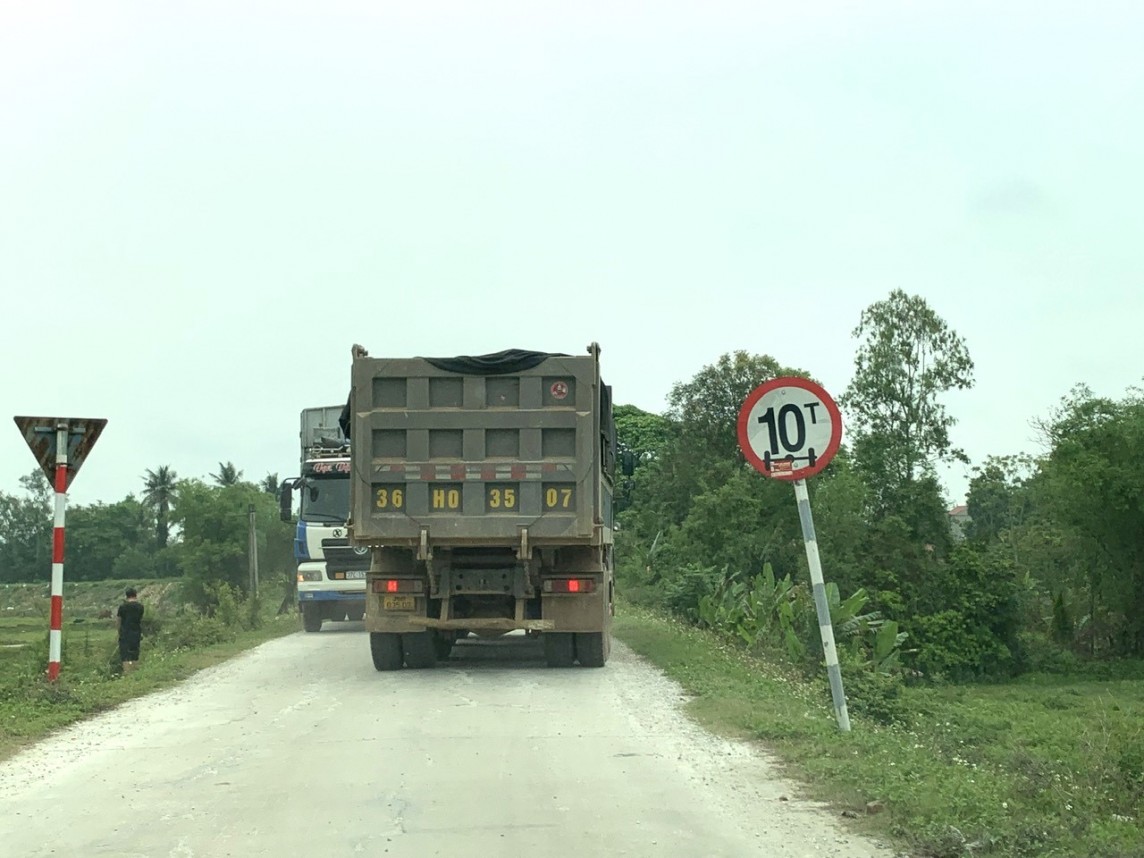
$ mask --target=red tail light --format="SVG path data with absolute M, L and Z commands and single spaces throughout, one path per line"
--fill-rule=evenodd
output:
M 424 589 L 423 581 L 419 579 L 373 579 L 371 586 L 372 593 L 421 593 Z
M 543 586 L 544 592 L 553 593 L 585 594 L 594 592 L 596 585 L 595 578 L 551 578 L 544 580 Z

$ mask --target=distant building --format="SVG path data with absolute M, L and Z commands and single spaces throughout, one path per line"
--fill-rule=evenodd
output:
M 948 512 L 949 521 L 952 534 L 955 541 L 959 541 L 965 538 L 966 527 L 971 521 L 968 511 L 967 505 L 959 505 L 951 508 Z

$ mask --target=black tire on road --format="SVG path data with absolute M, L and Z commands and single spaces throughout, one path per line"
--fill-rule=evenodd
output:
M 372 659 L 376 670 L 381 671 L 397 670 L 402 668 L 404 656 L 400 636 L 396 634 L 370 632 L 370 647 Z
M 572 666 L 575 659 L 574 637 L 572 633 L 558 632 L 543 632 L 542 637 L 547 666 L 553 668 L 563 668 Z
M 311 633 L 320 631 L 322 626 L 323 618 L 323 614 L 320 605 L 311 603 L 302 605 L 302 613 L 304 630 Z
M 364 607 L 348 609 L 347 614 L 349 621 L 358 622 L 363 619 L 365 611 Z
M 576 657 L 582 667 L 603 667 L 607 661 L 610 640 L 604 633 L 597 632 L 593 633 L 575 633 L 575 640 Z
M 433 668 L 437 661 L 437 653 L 434 642 L 435 634 L 429 631 L 401 635 L 401 641 L 407 667 L 412 669 Z
M 451 652 L 454 644 L 454 638 L 449 633 L 433 633 L 433 644 L 437 660 L 443 660 L 447 659 Z

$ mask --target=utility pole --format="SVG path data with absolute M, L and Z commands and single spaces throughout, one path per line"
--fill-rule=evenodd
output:
M 251 503 L 248 508 L 249 525 L 248 540 L 249 591 L 252 598 L 257 597 L 258 589 L 258 559 L 257 540 L 256 517 L 255 506 Z

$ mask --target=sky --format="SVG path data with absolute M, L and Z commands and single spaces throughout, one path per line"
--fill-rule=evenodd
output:
M 14 492 L 35 463 L 10 416 L 105 417 L 109 423 L 72 486 L 68 503 L 114 502 L 141 490 L 144 472 L 168 464 L 181 477 L 206 477 L 230 460 L 250 479 L 297 473 L 300 409 L 345 401 L 354 342 L 380 357 L 483 354 L 511 347 L 581 354 L 595 340 L 616 401 L 660 413 L 672 387 L 739 348 L 807 370 L 837 397 L 851 380 L 860 312 L 897 288 L 922 297 L 964 339 L 975 364 L 975 386 L 942 399 L 957 422 L 951 437 L 978 464 L 988 455 L 1042 451 L 1031 421 L 1045 416 L 1077 382 L 1116 398 L 1144 377 L 1144 80 L 1144 5 L 1137 2 L 731 2 L 536 2 L 210 0 L 189 4 L 0 1 L 0 408 L 0 491 Z M 969 470 L 961 465 L 941 470 L 950 504 L 963 501 Z

